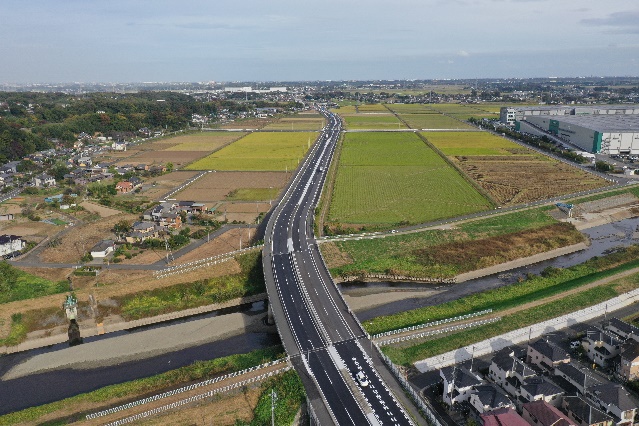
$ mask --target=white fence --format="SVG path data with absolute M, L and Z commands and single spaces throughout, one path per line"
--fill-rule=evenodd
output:
M 581 310 L 527 327 L 516 330 L 439 355 L 418 361 L 414 364 L 419 371 L 424 372 L 430 371 L 468 360 L 473 356 L 479 356 L 491 353 L 512 345 L 524 342 L 530 339 L 535 339 L 547 334 L 600 316 L 606 312 L 617 310 L 639 301 L 639 288 L 609 300 Z
M 377 342 L 377 344 L 381 346 L 424 337 L 448 333 L 448 332 L 464 330 L 470 328 L 476 327 L 493 323 L 500 321 L 502 317 L 497 317 L 488 319 L 464 324 L 456 325 L 439 329 L 427 331 L 389 339 Z
M 210 266 L 230 260 L 235 256 L 250 251 L 263 248 L 263 245 L 257 245 L 218 255 L 178 265 L 168 267 L 158 271 L 152 272 L 156 279 L 165 278 L 174 275 L 189 272 L 201 268 Z
M 285 358 L 279 360 L 273 361 L 243 370 L 200 382 L 174 390 L 166 392 L 105 410 L 87 415 L 85 419 L 89 420 L 108 415 L 153 402 L 202 387 L 207 386 L 254 371 L 262 369 L 271 366 L 289 362 L 289 358 Z M 210 391 L 205 394 L 198 395 L 169 405 L 179 404 L 175 406 L 183 405 L 193 401 L 183 402 L 183 401 L 200 399 L 217 393 L 224 392 L 242 385 L 237 383 L 251 383 L 264 378 L 286 371 L 292 367 L 288 364 L 286 367 L 230 385 Z M 110 424 L 115 425 L 127 423 L 142 418 L 137 416 L 146 417 L 151 414 L 144 415 L 142 413 L 131 417 L 138 417 L 132 420 L 123 419 Z M 160 411 L 170 409 L 168 405 L 163 407 L 159 407 Z
M 462 321 L 479 316 L 485 315 L 492 312 L 492 309 L 487 309 L 473 313 L 441 320 L 426 323 L 400 329 L 385 332 L 376 334 L 372 336 L 372 339 L 377 339 L 388 336 L 408 332 L 440 325 L 452 322 Z

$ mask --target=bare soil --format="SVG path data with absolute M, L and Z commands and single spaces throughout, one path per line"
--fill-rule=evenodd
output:
M 112 209 L 102 205 L 88 201 L 83 201 L 80 205 L 88 211 L 90 212 L 99 214 L 102 217 L 107 217 L 117 215 L 122 213 L 120 210 Z
M 181 257 L 175 260 L 175 264 L 180 264 L 202 259 L 234 251 L 239 249 L 240 241 L 240 235 L 242 239 L 242 246 L 243 248 L 247 247 L 248 242 L 255 233 L 255 229 L 243 228 L 236 228 L 228 231 L 207 243 L 200 246 L 197 250 L 193 250 Z
M 176 171 L 157 177 L 149 179 L 146 183 L 156 184 L 141 192 L 143 195 L 153 200 L 157 200 L 168 192 L 178 187 L 186 181 L 197 175 L 198 172 L 188 171 Z M 196 181 L 193 185 L 197 184 L 198 181 Z
M 219 171 L 207 174 L 188 186 L 182 191 L 176 194 L 176 198 L 180 200 L 191 200 L 205 202 L 223 201 L 230 192 L 240 188 L 281 188 L 285 186 L 290 175 L 286 173 L 278 172 L 224 172 Z

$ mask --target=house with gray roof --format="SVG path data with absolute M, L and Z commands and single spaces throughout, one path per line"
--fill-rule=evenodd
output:
M 589 359 L 601 367 L 607 367 L 612 359 L 618 355 L 619 355 L 623 341 L 614 334 L 592 326 L 587 329 L 585 338 L 583 341 L 584 348 Z
M 561 404 L 561 397 L 565 391 L 545 378 L 537 376 L 529 378 L 523 383 L 520 389 L 521 398 L 529 402 L 534 401 L 543 400 L 552 405 L 558 408 Z
M 639 342 L 633 339 L 628 339 L 622 346 L 620 356 L 620 360 L 618 368 L 618 372 L 622 379 L 627 381 L 639 379 Z
M 639 328 L 633 325 L 621 320 L 617 318 L 613 318 L 603 327 L 607 330 L 616 334 L 620 336 L 624 339 L 632 338 L 635 340 L 639 341 Z
M 443 380 L 444 386 L 442 398 L 445 403 L 449 405 L 469 400 L 470 396 L 473 391 L 473 387 L 481 384 L 484 382 L 476 374 L 463 367 L 449 366 L 450 367 L 445 367 L 440 370 L 440 376 Z
M 595 407 L 582 397 L 578 396 L 564 396 L 562 403 L 562 408 L 565 413 L 580 426 L 613 426 L 614 422 L 613 418 Z
M 526 362 L 534 364 L 543 368 L 549 371 L 551 371 L 557 366 L 562 363 L 569 363 L 571 359 L 569 353 L 564 350 L 553 343 L 545 339 L 539 339 L 533 343 L 529 344 L 527 349 Z
M 611 383 L 609 384 L 601 384 L 590 387 L 586 393 L 586 397 L 603 411 L 613 416 L 618 426 L 632 426 L 634 420 L 639 402 L 632 397 L 622 385 Z
M 476 385 L 470 395 L 469 401 L 472 407 L 480 414 L 500 408 L 515 408 L 514 404 L 510 398 L 497 386 L 493 384 Z
M 571 363 L 567 364 L 560 364 L 555 369 L 554 374 L 564 379 L 576 388 L 579 392 L 584 393 L 590 387 L 601 383 L 593 377 L 586 369 L 580 368 Z

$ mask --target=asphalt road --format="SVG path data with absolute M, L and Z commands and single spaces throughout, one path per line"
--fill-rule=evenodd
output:
M 273 212 L 266 229 L 263 263 L 271 308 L 281 337 L 288 354 L 292 357 L 311 399 L 311 404 L 320 423 L 346 425 L 413 424 L 387 385 L 381 378 L 363 347 L 369 345 L 362 328 L 350 311 L 331 279 L 316 245 L 313 230 L 314 209 L 319 198 L 329 164 L 341 132 L 341 120 L 327 110 L 319 110 L 327 119 L 327 125 L 298 171 L 279 205 Z M 361 371 L 367 379 L 358 381 L 354 376 Z

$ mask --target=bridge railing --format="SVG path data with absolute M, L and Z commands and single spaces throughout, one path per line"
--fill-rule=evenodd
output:
M 464 330 L 469 328 L 476 327 L 493 323 L 500 321 L 501 317 L 492 318 L 464 324 L 456 325 L 439 329 L 398 337 L 377 342 L 378 345 L 382 346 L 400 342 L 415 339 L 431 336 L 448 333 L 448 332 Z

